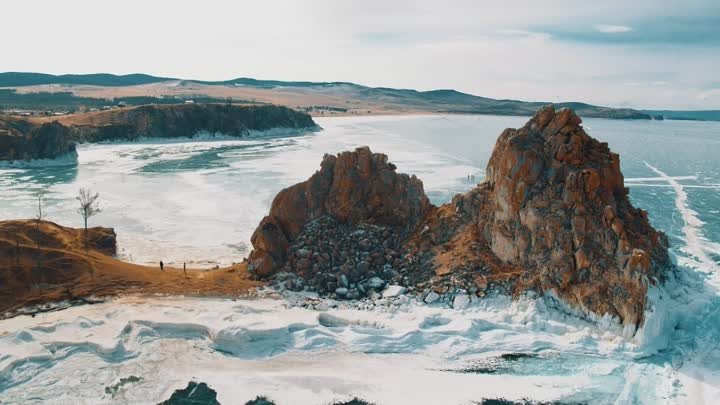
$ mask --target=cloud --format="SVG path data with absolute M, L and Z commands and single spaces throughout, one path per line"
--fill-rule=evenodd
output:
M 630 27 L 621 25 L 612 25 L 600 24 L 594 26 L 595 30 L 604 33 L 612 34 L 619 33 L 625 33 L 634 30 Z
M 628 20 L 616 25 L 604 24 L 597 24 L 590 26 L 585 24 L 551 25 L 540 27 L 535 27 L 534 30 L 547 32 L 560 41 L 566 41 L 583 43 L 642 46 L 686 48 L 695 47 L 720 47 L 720 6 L 716 12 L 705 15 L 651 16 L 624 17 Z
M 718 80 L 712 67 L 720 66 L 720 0 L 663 0 L 661 7 L 656 0 L 606 0 L 577 5 L 577 0 L 506 0 L 498 3 L 473 0 L 366 0 L 360 2 L 329 0 L 265 0 L 257 2 L 174 0 L 172 9 L 164 2 L 126 0 L 109 15 L 106 6 L 95 0 L 64 0 L 60 2 L 25 0 L 4 2 L 1 38 L 14 38 L 22 31 L 22 41 L 5 41 L 0 71 L 44 71 L 49 73 L 142 72 L 163 76 L 223 80 L 241 76 L 282 80 L 349 81 L 372 86 L 428 89 L 451 88 L 487 97 L 550 101 L 575 100 L 599 104 L 641 107 L 720 108 L 720 98 L 709 92 L 704 100 L 697 95 L 714 89 L 707 85 Z M 28 31 L 26 15 L 32 15 L 35 29 Z M 68 49 L 92 49 L 69 56 Z M 48 46 L 49 34 L 53 43 L 64 46 Z
M 698 94 L 697 98 L 700 100 L 704 101 L 708 101 L 712 99 L 720 99 L 720 89 L 714 89 L 706 91 L 705 91 Z

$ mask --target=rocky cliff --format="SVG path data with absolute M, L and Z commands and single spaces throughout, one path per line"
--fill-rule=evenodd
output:
M 201 132 L 216 133 L 236 137 L 248 136 L 254 131 L 267 131 L 275 129 L 310 129 L 317 126 L 309 115 L 285 107 L 268 105 L 260 106 L 241 106 L 214 104 L 183 104 L 181 105 L 148 105 L 132 108 L 123 108 L 86 114 L 62 119 L 61 122 L 71 127 L 73 138 L 83 142 L 93 142 L 119 140 L 135 140 L 139 138 L 171 138 L 192 137 Z
M 34 159 L 51 159 L 76 152 L 75 145 L 70 136 L 69 128 L 57 123 L 47 123 L 36 125 L 26 121 L 4 120 L 0 118 L 0 161 L 24 161 Z
M 393 283 L 423 292 L 428 298 L 448 294 L 484 296 L 489 289 L 500 289 L 516 296 L 527 291 L 554 295 L 587 315 L 610 315 L 628 325 L 637 326 L 642 322 L 648 285 L 662 280 L 671 267 L 665 235 L 652 228 L 644 211 L 631 207 L 620 169 L 619 156 L 584 131 L 580 118 L 567 108 L 557 112 L 550 106 L 541 109 L 522 129 L 506 129 L 498 139 L 487 169 L 487 179 L 469 192 L 455 196 L 451 203 L 437 208 L 429 204 L 419 180 L 397 172 L 385 155 L 371 153 L 367 147 L 324 158 L 320 170 L 310 179 L 282 191 L 252 237 L 254 249 L 250 257 L 250 268 L 263 278 L 280 272 L 298 275 L 289 285 L 298 288 L 307 288 L 340 298 L 360 298 Z
M 56 158 L 75 151 L 75 142 L 130 141 L 142 138 L 167 138 L 190 137 L 202 132 L 215 133 L 236 137 L 243 137 L 258 132 L 274 130 L 303 130 L 317 128 L 310 115 L 281 106 L 236 106 L 216 104 L 188 104 L 184 105 L 152 105 L 54 117 L 34 118 L 0 117 L 0 160 L 23 160 Z

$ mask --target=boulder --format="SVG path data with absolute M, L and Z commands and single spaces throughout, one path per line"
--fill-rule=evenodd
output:
M 424 301 L 425 303 L 430 304 L 435 302 L 439 300 L 440 299 L 440 295 L 437 293 L 433 291 L 431 291 L 425 296 Z
M 397 297 L 403 294 L 407 291 L 407 288 L 402 286 L 396 285 L 389 285 L 384 291 L 383 289 L 382 296 L 384 298 L 392 298 Z
M 458 294 L 454 297 L 452 305 L 454 309 L 463 309 L 467 307 L 470 303 L 470 296 L 466 294 Z

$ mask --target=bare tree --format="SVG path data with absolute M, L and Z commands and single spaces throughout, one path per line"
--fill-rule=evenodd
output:
M 37 213 L 35 218 L 36 220 L 36 227 L 39 231 L 39 227 L 41 222 L 45 216 L 43 209 L 44 197 L 45 192 L 42 190 L 37 193 L 37 200 L 38 204 L 37 209 Z
M 80 188 L 78 196 L 75 198 L 79 201 L 80 207 L 76 210 L 82 217 L 84 222 L 85 238 L 85 247 L 88 248 L 88 219 L 101 211 L 98 200 L 100 194 L 96 193 L 93 194 L 90 189 Z

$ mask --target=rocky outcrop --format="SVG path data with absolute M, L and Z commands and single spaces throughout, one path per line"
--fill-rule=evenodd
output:
M 283 190 L 273 201 L 271 210 L 254 233 L 250 267 L 263 278 L 281 271 L 300 276 L 287 283 L 296 288 L 308 288 L 340 298 L 358 298 L 394 282 L 426 295 L 432 302 L 445 293 L 467 300 L 468 293 L 480 297 L 495 287 L 514 295 L 529 291 L 553 295 L 588 315 L 610 315 L 628 325 L 638 326 L 642 321 L 648 285 L 662 280 L 672 266 L 667 251 L 668 239 L 650 225 L 645 211 L 632 207 L 623 180 L 618 156 L 583 130 L 580 119 L 571 109 L 556 110 L 550 106 L 541 109 L 522 129 L 506 129 L 499 137 L 487 168 L 487 179 L 469 192 L 455 196 L 451 203 L 435 208 L 428 203 L 418 179 L 397 174 L 385 155 L 373 154 L 366 148 L 325 157 L 320 170 L 307 181 Z
M 488 165 L 486 188 L 490 204 L 485 205 L 488 221 L 479 225 L 494 254 L 503 261 L 525 269 L 520 286 L 541 291 L 552 291 L 568 302 L 591 312 L 615 315 L 629 323 L 639 323 L 644 307 L 644 299 L 648 283 L 663 278 L 663 273 L 670 265 L 665 235 L 653 229 L 648 220 L 646 212 L 631 206 L 620 169 L 619 156 L 609 150 L 608 145 L 589 136 L 581 126 L 581 120 L 569 108 L 556 112 L 551 106 L 542 109 L 520 130 L 507 130 L 500 136 Z
M 388 162 L 387 155 L 372 153 L 367 146 L 351 152 L 344 152 L 337 155 L 324 155 L 320 169 L 311 178 L 281 191 L 274 199 L 268 216 L 263 219 L 251 238 L 254 249 L 250 256 L 250 269 L 260 276 L 272 275 L 286 264 L 288 247 L 311 221 L 328 216 L 342 224 L 355 225 L 363 222 L 376 225 L 397 227 L 399 232 L 407 234 L 414 230 L 432 206 L 424 192 L 422 182 L 415 177 L 397 173 L 396 166 Z
M 143 138 L 174 138 L 191 137 L 204 132 L 236 137 L 243 137 L 258 133 L 276 130 L 285 133 L 318 128 L 309 115 L 285 107 L 268 105 L 258 106 L 241 106 L 214 104 L 184 104 L 180 105 L 151 105 L 47 118 L 29 120 L 13 117 L 0 117 L 0 160 L 13 161 L 39 159 L 53 159 L 75 152 L 75 142 L 131 141 Z
M 141 138 L 173 138 L 192 137 L 202 132 L 223 134 L 227 136 L 242 137 L 258 132 L 276 129 L 292 130 L 313 129 L 317 126 L 309 115 L 286 107 L 269 105 L 257 106 L 243 106 L 212 104 L 183 104 L 179 105 L 152 105 L 103 111 L 63 120 L 72 130 L 73 139 L 84 142 L 94 142 L 120 140 L 135 140 Z
M 57 123 L 32 124 L 26 121 L 6 120 L 0 118 L 0 161 L 26 161 L 34 159 L 53 159 L 65 155 L 74 155 L 76 151 L 75 145 L 70 136 L 69 128 Z

